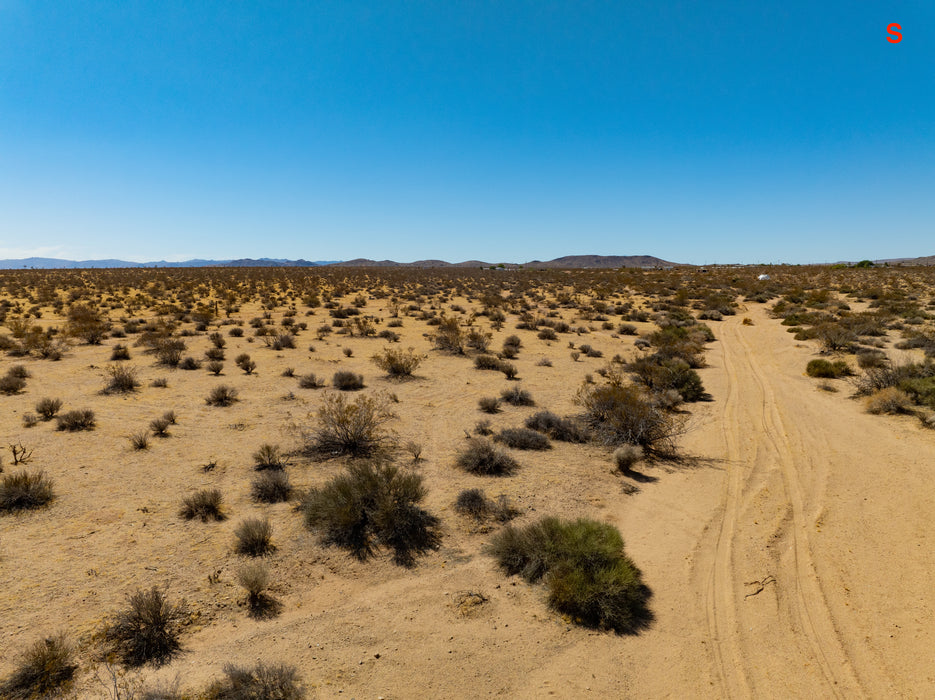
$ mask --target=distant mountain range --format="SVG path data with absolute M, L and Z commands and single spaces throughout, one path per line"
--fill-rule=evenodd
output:
M 32 258 L 0 260 L 0 269 L 21 269 L 25 268 L 46 269 L 125 268 L 246 267 L 311 267 L 331 265 L 346 267 L 390 267 L 435 268 L 454 267 L 469 268 L 492 267 L 498 265 L 512 268 L 520 266 L 515 263 L 502 263 L 496 264 L 475 260 L 454 263 L 431 259 L 405 263 L 388 260 L 377 261 L 362 258 L 346 261 L 319 261 L 272 259 L 264 258 L 258 259 L 212 260 L 196 259 L 178 262 L 157 261 L 141 263 L 114 259 L 76 261 L 52 258 L 30 257 Z M 537 269 L 570 268 L 669 267 L 678 265 L 652 256 L 613 256 L 581 255 L 563 257 L 548 261 L 535 260 L 521 265 Z
M 448 267 L 469 268 L 491 267 L 549 269 L 622 268 L 665 268 L 683 265 L 647 255 L 625 256 L 576 255 L 561 257 L 547 261 L 534 260 L 524 263 L 492 263 L 476 260 L 453 263 L 434 259 L 420 260 L 406 263 L 389 260 L 374 260 L 361 258 L 345 261 L 315 261 L 260 258 L 256 259 L 216 260 L 196 259 L 178 262 L 157 261 L 140 263 L 115 259 L 89 260 L 80 261 L 38 257 L 0 260 L 0 269 L 24 269 L 144 268 L 235 267 L 314 267 L 325 266 L 386 268 L 391 267 L 420 268 L 444 268 Z M 879 264 L 915 266 L 935 265 L 935 255 L 913 258 L 897 258 L 874 261 Z
M 312 267 L 333 264 L 339 261 L 317 261 L 274 259 L 263 258 L 259 259 L 213 260 L 196 259 L 178 262 L 157 261 L 151 262 L 136 262 L 113 259 L 91 260 L 78 261 L 52 258 L 31 257 L 22 259 L 10 259 L 0 260 L 0 269 L 17 269 L 26 268 L 49 269 L 115 268 L 145 268 L 230 267 Z

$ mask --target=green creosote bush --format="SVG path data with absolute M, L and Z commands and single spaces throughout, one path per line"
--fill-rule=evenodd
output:
M 837 360 L 832 362 L 824 359 L 813 359 L 808 362 L 806 369 L 806 374 L 811 377 L 822 378 L 838 378 L 844 376 L 849 376 L 854 374 L 845 360 Z
M 345 472 L 333 478 L 322 487 L 312 489 L 306 494 L 301 506 L 307 527 L 319 533 L 323 543 L 347 549 L 356 558 L 364 560 L 374 555 L 380 546 L 392 550 L 394 563 L 404 566 L 413 566 L 416 556 L 438 548 L 441 538 L 439 519 L 419 507 L 426 494 L 420 474 L 401 470 L 396 465 L 365 462 L 350 465 Z
M 507 574 L 520 576 L 532 584 L 543 579 L 547 588 L 549 606 L 585 626 L 610 629 L 618 633 L 633 634 L 647 627 L 654 617 L 647 606 L 652 591 L 642 582 L 641 572 L 625 554 L 623 541 L 618 531 L 611 525 L 587 519 L 568 521 L 547 517 L 521 528 L 507 526 L 494 537 L 488 550 Z

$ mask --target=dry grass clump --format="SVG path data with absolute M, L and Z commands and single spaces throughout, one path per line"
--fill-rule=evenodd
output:
M 207 362 L 205 366 L 206 370 L 215 376 L 220 376 L 222 372 L 224 367 L 224 363 L 218 360 L 212 360 Z
M 873 414 L 904 414 L 913 412 L 913 406 L 912 401 L 909 395 L 901 389 L 894 387 L 887 387 L 876 392 L 870 396 L 865 401 L 865 407 L 867 412 Z
M 202 489 L 184 498 L 179 515 L 188 520 L 198 518 L 203 522 L 211 520 L 220 521 L 224 520 L 225 516 L 222 510 L 223 500 L 221 492 L 217 489 Z
M 549 606 L 586 626 L 604 628 L 620 633 L 635 633 L 648 626 L 653 617 L 647 605 L 652 592 L 642 582 L 641 572 L 625 554 L 622 538 L 616 528 L 608 524 L 586 519 L 567 521 L 546 517 L 523 528 L 508 526 L 494 537 L 489 550 L 505 573 L 521 576 L 530 583 L 544 580 L 548 590 Z
M 149 448 L 149 434 L 148 430 L 141 430 L 131 434 L 128 438 L 131 444 L 131 447 L 136 450 L 145 450 Z
M 456 465 L 460 468 L 473 474 L 486 476 L 490 475 L 499 476 L 513 474 L 519 467 L 518 462 L 503 450 L 495 445 L 490 440 L 483 438 L 470 438 L 467 445 L 458 455 L 456 459 Z
M 245 374 L 250 375 L 256 370 L 256 362 L 252 360 L 249 354 L 243 353 L 235 357 L 235 363 Z
M 494 441 L 502 443 L 511 448 L 525 450 L 548 450 L 552 447 L 548 437 L 541 433 L 527 428 L 508 428 L 502 430 L 492 438 Z
M 300 684 L 298 673 L 294 667 L 282 664 L 268 665 L 261 662 L 251 669 L 230 664 L 224 667 L 225 678 L 209 685 L 203 696 L 208 700 L 300 700 L 306 696 Z
M 412 567 L 417 556 L 439 547 L 441 539 L 440 520 L 417 505 L 424 500 L 426 492 L 419 474 L 402 470 L 391 464 L 380 465 L 367 462 L 350 465 L 346 472 L 335 477 L 322 487 L 312 489 L 306 494 L 301 506 L 307 528 L 318 532 L 323 543 L 347 549 L 356 558 L 364 560 L 374 555 L 380 546 L 392 550 L 394 563 Z
M 164 416 L 151 420 L 149 427 L 152 431 L 154 436 L 162 438 L 168 437 L 169 435 L 168 429 L 171 424 L 170 420 Z
M 390 377 L 404 377 L 411 376 L 425 357 L 416 353 L 412 347 L 407 350 L 386 348 L 380 353 L 374 354 L 371 359 L 378 367 L 387 373 Z
M 287 473 L 282 470 L 270 470 L 258 474 L 252 482 L 251 493 L 253 500 L 262 503 L 276 503 L 288 501 L 292 492 L 292 487 Z
M 74 661 L 71 647 L 62 634 L 37 641 L 27 649 L 13 673 L 0 683 L 0 696 L 12 700 L 25 700 L 60 696 L 71 682 L 78 667 Z
M 180 650 L 179 627 L 187 611 L 184 601 L 172 605 L 162 590 L 155 586 L 148 590 L 138 590 L 129 597 L 127 608 L 114 615 L 110 624 L 105 628 L 103 636 L 108 651 L 129 666 L 141 666 L 148 663 L 161 664 L 170 660 Z
M 384 426 L 398 416 L 388 408 L 389 398 L 379 394 L 374 396 L 361 395 L 351 402 L 344 394 L 328 392 L 317 414 L 317 425 L 309 432 L 303 435 L 304 451 L 308 454 L 320 457 L 331 457 L 341 455 L 360 457 L 370 456 L 392 446 L 395 437 Z
M 56 417 L 56 429 L 60 431 L 66 431 L 73 432 L 87 430 L 92 430 L 96 425 L 94 412 L 89 409 L 77 409 L 61 414 Z
M 0 479 L 0 513 L 12 512 L 43 507 L 53 500 L 54 494 L 52 481 L 41 471 L 32 473 L 23 469 L 23 471 L 3 475 Z
M 238 400 L 238 392 L 235 388 L 222 384 L 213 388 L 206 399 L 206 403 L 213 406 L 226 407 L 231 405 Z
M 241 521 L 234 533 L 237 540 L 235 548 L 237 553 L 252 556 L 261 556 L 271 552 L 276 548 L 271 544 L 272 526 L 267 518 L 248 518 Z

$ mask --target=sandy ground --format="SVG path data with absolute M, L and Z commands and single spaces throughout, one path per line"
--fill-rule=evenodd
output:
M 546 453 L 516 453 L 523 468 L 512 478 L 473 478 L 452 467 L 465 435 L 483 415 L 476 400 L 512 385 L 500 373 L 471 370 L 469 359 L 430 352 L 424 324 L 405 318 L 403 345 L 428 353 L 414 380 L 391 383 L 367 360 L 383 340 L 300 337 L 298 350 L 276 351 L 230 338 L 224 377 L 155 367 L 137 348 L 130 363 L 138 367 L 144 388 L 129 397 L 99 395 L 110 347 L 78 347 L 60 363 L 0 358 L 0 370 L 19 361 L 33 372 L 24 394 L 0 397 L 0 426 L 6 442 L 22 441 L 34 450 L 31 465 L 54 478 L 58 499 L 45 511 L 0 517 L 0 677 L 13 668 L 13 650 L 62 629 L 78 641 L 85 662 L 77 691 L 81 697 L 106 697 L 88 664 L 90 637 L 136 587 L 162 584 L 193 611 L 183 637 L 184 652 L 164 668 L 143 671 L 146 680 L 178 680 L 185 689 L 203 686 L 226 663 L 295 663 L 312 698 L 935 697 L 932 568 L 935 436 L 913 420 L 866 415 L 843 382 L 838 394 L 818 390 L 803 370 L 815 347 L 798 343 L 758 305 L 713 325 L 707 368 L 700 372 L 713 401 L 690 406 L 692 430 L 681 441 L 686 460 L 641 466 L 635 481 L 614 472 L 606 449 L 557 443 Z M 297 388 L 297 381 L 280 375 L 288 367 L 328 377 L 339 368 L 365 374 L 369 390 L 391 391 L 400 420 L 394 425 L 402 440 L 416 440 L 425 447 L 418 469 L 430 491 L 425 506 L 443 519 L 445 535 L 441 550 L 421 558 L 412 570 L 394 566 L 387 556 L 363 563 L 321 546 L 289 504 L 255 505 L 249 496 L 253 452 L 263 442 L 296 443 L 290 425 L 307 423 L 322 394 Z M 618 636 L 573 625 L 545 608 L 542 588 L 503 576 L 482 551 L 490 533 L 480 532 L 451 508 L 461 488 L 482 487 L 491 495 L 506 494 L 524 511 L 521 522 L 543 515 L 588 516 L 616 524 L 652 590 L 653 627 L 637 636 Z M 521 420 L 541 407 L 563 415 L 575 412 L 572 396 L 586 374 L 618 352 L 633 354 L 632 338 L 561 336 L 551 344 L 521 332 L 525 346 L 515 364 L 538 406 L 507 408 L 492 418 L 494 428 L 521 425 Z M 256 621 L 247 615 L 242 590 L 234 583 L 242 559 L 232 552 L 233 530 L 243 517 L 266 514 L 273 524 L 276 552 L 268 559 L 281 612 L 276 618 Z M 51 424 L 22 428 L 22 415 L 42 396 L 60 396 L 67 408 L 93 407 L 99 422 L 93 433 L 57 433 Z M 224 493 L 228 519 L 217 524 L 183 521 L 177 514 L 181 498 L 200 487 L 217 487 Z M 131 451 L 126 437 L 169 408 L 180 416 L 168 439 L 154 438 L 151 450 Z M 342 468 L 338 463 L 293 462 L 288 469 L 294 485 L 319 485 Z M 214 408 L 203 403 L 211 386 L 227 382 L 240 390 L 241 401 L 230 408 Z M 605 359 L 573 362 L 566 347 L 568 337 L 604 351 Z M 258 364 L 258 375 L 244 376 L 232 363 L 236 354 L 249 351 Z M 487 600 L 476 606 L 458 604 L 463 593 L 479 593 Z M 190 338 L 190 355 L 208 348 L 207 338 Z M 165 390 L 148 386 L 153 377 L 169 378 Z M 214 458 L 219 466 L 208 473 L 201 466 Z

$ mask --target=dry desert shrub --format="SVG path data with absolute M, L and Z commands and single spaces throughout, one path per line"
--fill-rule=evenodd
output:
M 282 470 L 268 470 L 257 475 L 252 482 L 251 489 L 251 494 L 254 501 L 264 503 L 277 503 L 286 501 L 291 497 L 292 489 L 287 473 Z
M 34 472 L 22 471 L 3 475 L 0 479 L 0 513 L 6 513 L 43 507 L 52 501 L 54 497 L 53 484 L 43 471 Z
M 13 673 L 0 683 L 0 696 L 12 700 L 28 700 L 34 698 L 47 698 L 59 696 L 68 688 L 78 667 L 74 661 L 71 647 L 62 634 L 37 641 L 27 649 Z
M 491 519 L 500 522 L 508 522 L 519 515 L 519 510 L 514 507 L 506 496 L 501 494 L 497 499 L 488 498 L 483 490 L 478 488 L 462 490 L 457 496 L 454 507 L 457 512 L 470 517 L 479 522 Z
M 489 370 L 500 371 L 503 362 L 498 358 L 492 355 L 482 354 L 474 356 L 474 368 L 481 370 Z
M 141 589 L 129 596 L 127 608 L 115 614 L 105 629 L 103 636 L 108 651 L 129 666 L 141 666 L 148 663 L 161 664 L 170 660 L 180 650 L 179 631 L 181 622 L 187 612 L 185 602 L 170 603 L 164 591 L 154 586 L 149 591 Z
M 318 409 L 316 426 L 302 436 L 305 454 L 324 458 L 342 455 L 361 457 L 371 456 L 392 446 L 395 441 L 393 434 L 386 429 L 386 424 L 398 417 L 389 409 L 389 398 L 380 394 L 373 396 L 361 395 L 352 401 L 342 394 L 330 392 L 325 395 L 322 406 Z
M 110 359 L 112 361 L 122 361 L 130 359 L 130 353 L 127 346 L 122 344 L 116 344 L 112 349 Z
M 637 462 L 643 458 L 643 450 L 641 446 L 637 445 L 626 444 L 620 446 L 614 451 L 613 456 L 614 462 L 620 472 L 629 473 Z
M 582 443 L 587 441 L 587 431 L 574 420 L 569 418 L 562 418 L 555 414 L 548 411 L 539 411 L 526 419 L 525 424 L 526 428 L 540 432 L 555 440 L 574 443 Z
M 583 409 L 583 419 L 593 435 L 606 445 L 632 444 L 642 446 L 646 452 L 662 455 L 673 455 L 676 449 L 676 438 L 686 430 L 684 417 L 667 412 L 636 387 L 616 384 L 584 385 L 577 394 L 576 401 Z
M 338 371 L 333 375 L 332 384 L 334 388 L 343 391 L 355 391 L 364 388 L 364 383 L 363 376 L 350 371 Z
M 245 589 L 248 595 L 247 603 L 254 614 L 262 613 L 263 609 L 268 607 L 268 597 L 264 594 L 270 579 L 268 567 L 261 562 L 249 562 L 239 568 L 236 575 L 238 584 Z
M 425 357 L 416 353 L 411 347 L 406 350 L 386 348 L 380 353 L 373 355 L 371 359 L 378 367 L 387 373 L 390 377 L 404 377 L 411 376 Z
M 261 556 L 271 552 L 276 548 L 271 544 L 272 526 L 267 518 L 248 518 L 241 521 L 234 533 L 237 541 L 235 547 L 237 553 L 252 556 Z
M 320 379 L 313 373 L 309 373 L 299 377 L 299 387 L 305 389 L 317 389 L 324 386 L 324 381 Z
M 217 489 L 202 489 L 182 499 L 182 506 L 179 512 L 180 516 L 187 520 L 198 518 L 204 523 L 210 520 L 221 521 L 226 517 L 222 511 L 223 499 L 221 492 Z
M 262 445 L 253 455 L 254 465 L 255 469 L 260 470 L 270 469 L 275 470 L 281 470 L 286 466 L 286 462 L 281 450 L 278 446 L 267 443 Z
M 94 412 L 89 409 L 77 409 L 61 414 L 56 417 L 56 429 L 60 431 L 76 432 L 77 431 L 92 430 L 96 425 Z
M 256 362 L 252 360 L 249 354 L 243 353 L 235 357 L 235 363 L 245 374 L 250 375 L 256 370 Z
M 508 574 L 521 576 L 531 584 L 543 579 L 547 585 L 549 606 L 586 626 L 610 629 L 618 633 L 635 633 L 648 626 L 653 617 L 647 605 L 652 592 L 642 581 L 641 573 L 625 553 L 622 539 L 617 529 L 608 524 L 586 519 L 567 521 L 546 517 L 523 528 L 508 526 L 495 536 L 489 548 L 501 568 Z
M 374 555 L 380 546 L 392 550 L 394 563 L 405 566 L 413 566 L 416 556 L 438 548 L 441 538 L 439 519 L 419 507 L 426 494 L 421 475 L 405 471 L 391 464 L 382 465 L 365 462 L 350 465 L 344 473 L 335 477 L 322 487 L 309 490 L 301 505 L 307 527 L 319 533 L 323 543 L 347 549 L 356 558 L 364 560 Z
M 865 407 L 867 412 L 873 414 L 900 414 L 911 413 L 913 410 L 912 400 L 907 393 L 895 387 L 887 387 L 876 392 L 867 398 L 865 402 Z
M 26 387 L 26 382 L 24 378 L 8 373 L 0 378 L 0 393 L 11 395 L 21 392 Z
M 501 400 L 514 406 L 534 406 L 535 403 L 529 392 L 524 390 L 517 386 L 510 389 L 501 391 Z
M 269 665 L 261 662 L 252 668 L 242 667 L 230 664 L 224 667 L 225 677 L 221 680 L 212 682 L 204 693 L 205 700 L 300 700 L 306 696 L 300 684 L 298 673 L 295 667 L 283 664 Z
M 503 476 L 512 474 L 519 468 L 519 464 L 510 455 L 487 439 L 483 438 L 470 438 L 466 447 L 457 454 L 456 463 L 458 467 L 473 474 L 484 476 Z
M 548 450 L 552 447 L 548 437 L 541 433 L 527 428 L 508 428 L 502 430 L 492 438 L 494 441 L 502 443 L 511 448 L 525 450 Z
M 127 393 L 134 392 L 141 385 L 137 378 L 136 368 L 130 366 L 120 365 L 111 365 L 106 368 L 106 372 L 109 378 L 103 390 L 104 394 Z
M 238 400 L 238 393 L 236 389 L 227 385 L 219 385 L 213 388 L 206 399 L 206 403 L 211 406 L 226 407 L 231 405 Z
M 60 399 L 44 398 L 36 403 L 35 410 L 44 421 L 51 421 L 62 407 L 62 402 Z
M 500 405 L 500 399 L 493 397 L 484 397 L 478 400 L 479 409 L 486 413 L 493 414 L 501 412 Z

